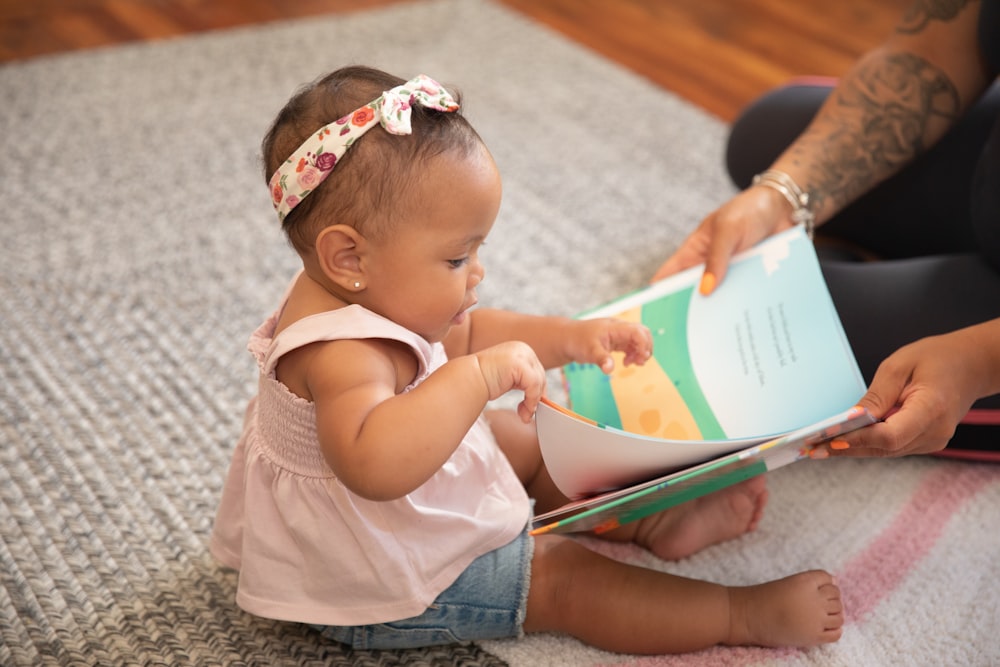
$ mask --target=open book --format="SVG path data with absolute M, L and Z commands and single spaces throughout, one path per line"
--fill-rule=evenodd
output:
M 563 369 L 570 408 L 543 402 L 535 416 L 542 454 L 554 482 L 574 503 L 535 518 L 535 532 L 582 530 L 625 522 L 715 490 L 807 456 L 812 447 L 839 434 L 875 421 L 866 412 L 853 409 L 866 388 L 826 287 L 811 241 L 798 225 L 733 258 L 725 281 L 707 298 L 696 291 L 703 267 L 692 268 L 583 314 L 581 318 L 611 316 L 646 323 L 654 337 L 653 357 L 643 366 L 623 367 L 620 357 L 610 377 L 592 365 L 571 364 Z

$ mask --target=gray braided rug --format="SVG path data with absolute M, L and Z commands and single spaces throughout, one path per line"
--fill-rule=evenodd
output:
M 826 667 L 1000 664 L 1000 467 L 915 458 L 896 461 L 838 460 L 795 464 L 769 474 L 770 501 L 758 531 L 667 564 L 632 546 L 590 542 L 595 549 L 636 564 L 723 583 L 749 584 L 820 566 L 841 582 L 849 622 L 839 643 L 804 651 L 718 648 L 678 658 L 615 656 L 551 634 L 416 651 L 350 652 L 294 625 L 265 621 L 242 613 L 234 603 L 236 575 L 213 562 L 205 547 L 246 402 L 256 387 L 255 368 L 245 346 L 248 335 L 273 308 L 298 264 L 279 232 L 258 165 L 257 146 L 273 115 L 298 86 L 340 65 L 364 62 L 406 77 L 421 72 L 463 89 L 466 112 L 493 150 L 506 183 L 500 219 L 483 253 L 488 275 L 479 295 L 484 305 L 569 315 L 639 287 L 699 218 L 732 193 L 720 161 L 726 128 L 675 97 L 488 0 L 421 0 L 380 10 L 42 59 L 0 67 L 0 595 L 0 665 L 89 665 L 434 665 L 559 667 L 768 665 Z
M 40 59 L 0 67 L 0 209 L 4 239 L 0 253 L 0 628 L 0 663 L 7 665 L 496 665 L 505 663 L 475 645 L 402 652 L 351 652 L 321 642 L 300 627 L 252 618 L 234 606 L 235 574 L 218 567 L 205 551 L 215 509 L 247 398 L 255 388 L 254 368 L 244 346 L 249 333 L 272 308 L 297 264 L 279 234 L 256 158 L 259 141 L 275 112 L 298 85 L 343 64 L 369 63 L 405 77 L 422 72 L 461 88 L 467 113 L 491 147 L 505 178 L 505 205 L 488 249 L 484 304 L 569 315 L 639 285 L 702 213 L 727 194 L 719 158 L 723 125 L 604 60 L 485 0 L 426 0 L 381 10 Z

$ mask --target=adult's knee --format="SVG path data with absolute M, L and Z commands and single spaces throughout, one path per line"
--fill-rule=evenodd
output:
M 972 224 L 980 253 L 992 267 L 996 271 L 1000 272 L 1000 227 L 997 223 L 1000 218 L 1000 192 L 995 185 L 1000 182 L 1000 118 L 995 123 L 979 158 L 973 180 L 973 189 L 971 201 Z
M 768 168 L 787 147 L 807 126 L 832 90 L 833 81 L 824 80 L 820 82 L 793 82 L 768 92 L 749 105 L 740 115 L 732 125 L 726 149 L 726 163 L 729 174 L 735 185 L 741 189 L 748 187 L 754 175 Z

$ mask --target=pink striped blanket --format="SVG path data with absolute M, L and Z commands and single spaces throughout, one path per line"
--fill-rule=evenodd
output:
M 589 546 L 615 558 L 692 577 L 732 584 L 751 584 L 819 566 L 837 575 L 847 610 L 847 625 L 839 643 L 806 650 L 719 647 L 691 655 L 646 657 L 618 655 L 591 649 L 572 639 L 550 635 L 484 643 L 484 647 L 514 665 L 633 667 L 702 666 L 757 667 L 761 666 L 956 665 L 1000 665 L 1000 465 L 913 457 L 899 460 L 835 460 L 802 462 L 769 474 L 770 499 L 764 519 L 756 532 L 708 549 L 681 562 L 665 563 L 633 545 L 623 546 L 587 539 Z

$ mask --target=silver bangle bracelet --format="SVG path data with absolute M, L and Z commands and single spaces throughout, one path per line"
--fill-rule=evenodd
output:
M 813 238 L 815 223 L 815 214 L 809 209 L 810 195 L 801 189 L 789 175 L 781 171 L 771 169 L 758 174 L 753 177 L 752 184 L 766 186 L 782 194 L 792 207 L 792 219 L 794 223 L 803 225 L 809 238 Z

